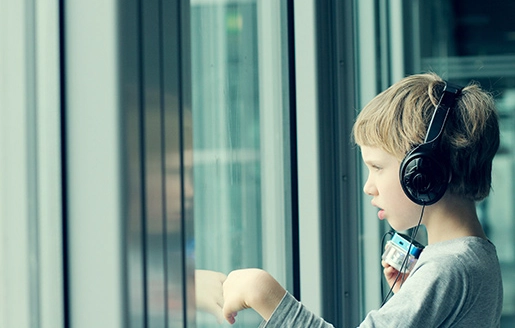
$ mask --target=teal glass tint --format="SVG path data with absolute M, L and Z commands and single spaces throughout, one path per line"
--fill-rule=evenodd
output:
M 197 327 L 212 327 L 217 320 L 205 305 L 210 280 L 240 268 L 258 267 L 268 270 L 284 285 L 291 285 L 291 241 L 290 138 L 288 60 L 285 1 L 246 1 L 192 1 L 191 7 L 192 95 L 193 165 L 192 187 L 195 240 L 194 244 L 196 271 Z M 235 327 L 256 327 L 261 320 L 253 310 L 239 313 Z

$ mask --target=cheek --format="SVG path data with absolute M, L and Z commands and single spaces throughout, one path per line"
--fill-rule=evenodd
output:
M 398 175 L 390 174 L 390 175 L 383 187 L 384 187 L 383 193 L 390 194 L 391 196 L 395 196 L 397 198 L 404 196 L 407 198 L 407 196 L 405 196 L 404 192 L 402 189 Z
M 398 177 L 396 177 L 391 179 L 386 187 L 386 191 L 383 191 L 383 195 L 388 198 L 388 203 L 395 207 L 396 210 L 413 215 L 413 209 L 415 209 L 419 206 L 412 202 L 404 192 L 399 181 Z

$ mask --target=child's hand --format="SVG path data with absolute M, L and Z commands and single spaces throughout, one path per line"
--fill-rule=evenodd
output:
M 241 270 L 236 270 L 230 273 L 224 283 L 223 288 L 224 303 L 223 310 L 223 315 L 228 322 L 233 324 L 238 311 L 249 308 L 253 308 L 257 312 L 267 321 L 282 299 L 286 291 L 271 275 L 264 271 L 259 269 L 243 269 Z
M 393 287 L 393 292 L 396 293 L 399 291 L 401 286 L 408 277 L 410 273 L 399 273 L 399 271 L 384 261 L 380 262 L 384 268 L 383 272 L 386 280 L 390 287 L 391 289 L 394 284 L 395 284 L 394 289 Z
M 223 283 L 226 279 L 226 275 L 222 273 L 208 270 L 196 270 L 195 273 L 196 295 L 196 305 L 199 310 L 209 313 L 215 316 L 220 324 L 223 320 L 222 309 L 224 301 L 223 298 Z

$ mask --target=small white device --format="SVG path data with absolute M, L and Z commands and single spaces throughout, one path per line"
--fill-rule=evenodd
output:
M 424 247 L 424 246 L 414 240 L 410 242 L 411 238 L 403 234 L 398 233 L 394 233 L 391 239 L 386 243 L 385 250 L 382 256 L 382 259 L 389 264 L 402 273 L 409 273 L 414 267 Z

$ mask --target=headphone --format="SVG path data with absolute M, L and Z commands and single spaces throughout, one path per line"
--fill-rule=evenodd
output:
M 441 152 L 439 145 L 443 132 L 444 127 L 449 113 L 461 93 L 462 88 L 445 82 L 442 95 L 436 107 L 432 117 L 423 143 L 417 146 L 408 153 L 400 164 L 400 182 L 403 190 L 410 200 L 419 205 L 432 205 L 442 198 L 447 188 L 451 175 L 448 166 L 447 156 Z

